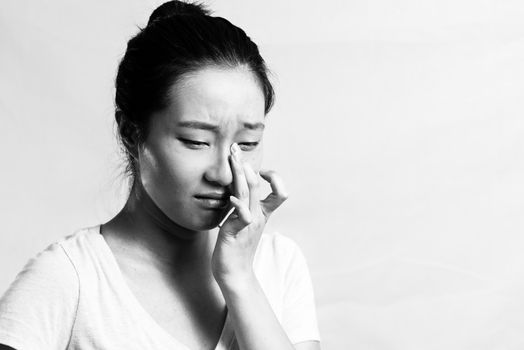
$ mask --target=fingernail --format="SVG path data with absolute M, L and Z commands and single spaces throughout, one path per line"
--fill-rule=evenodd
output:
M 237 143 L 233 143 L 231 147 L 232 154 L 238 157 L 240 156 L 240 149 Z

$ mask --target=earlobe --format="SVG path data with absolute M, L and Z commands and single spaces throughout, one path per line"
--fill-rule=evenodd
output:
M 126 118 L 122 118 L 120 123 L 118 125 L 120 135 L 131 145 L 135 145 L 137 143 L 138 139 L 138 134 L 139 134 L 138 130 L 137 125 L 128 119 Z
M 117 111 L 116 116 L 118 128 L 119 135 L 122 142 L 124 146 L 129 153 L 134 159 L 138 159 L 138 149 L 140 138 L 140 130 L 137 124 L 130 120 L 129 117 L 125 116 L 122 111 Z

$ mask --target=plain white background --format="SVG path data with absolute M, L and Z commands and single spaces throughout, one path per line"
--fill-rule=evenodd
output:
M 214 12 L 244 29 L 258 45 L 272 72 L 277 95 L 276 105 L 268 117 L 264 166 L 280 171 L 292 196 L 270 220 L 270 227 L 295 239 L 306 255 L 314 281 L 323 349 L 522 349 L 524 345 L 524 181 L 524 3 L 520 1 L 470 0 L 251 1 L 207 0 Z M 0 290 L 4 291 L 28 259 L 54 241 L 82 227 L 106 221 L 122 206 L 125 185 L 120 174 L 122 161 L 116 146 L 113 110 L 114 78 L 128 39 L 137 32 L 160 1 L 3 1 L 0 6 L 0 135 L 1 156 L 0 199 Z

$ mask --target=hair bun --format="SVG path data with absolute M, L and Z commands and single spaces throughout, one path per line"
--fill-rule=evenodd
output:
M 189 3 L 176 0 L 172 0 L 164 3 L 155 9 L 149 17 L 148 26 L 152 24 L 153 22 L 165 19 L 170 17 L 183 15 L 202 16 L 211 15 L 210 11 L 201 3 Z

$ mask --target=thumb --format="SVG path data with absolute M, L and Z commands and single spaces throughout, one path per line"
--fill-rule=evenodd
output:
M 249 209 L 245 203 L 234 196 L 230 196 L 230 201 L 233 206 L 224 219 L 222 223 L 218 225 L 220 228 L 219 234 L 226 234 L 235 235 L 244 228 L 252 222 L 252 216 Z

